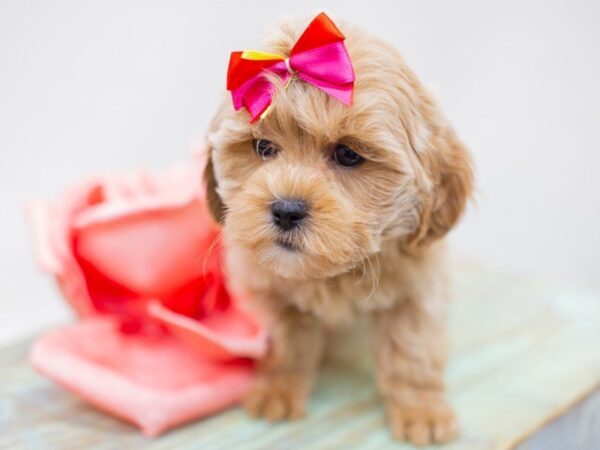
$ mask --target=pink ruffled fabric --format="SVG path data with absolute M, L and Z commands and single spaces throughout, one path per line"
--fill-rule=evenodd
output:
M 147 435 L 156 435 L 183 422 L 209 414 L 237 402 L 248 387 L 253 373 L 251 359 L 264 354 L 267 333 L 258 320 L 245 310 L 243 300 L 229 295 L 221 268 L 221 248 L 218 228 L 208 214 L 200 181 L 201 165 L 193 164 L 158 175 L 140 173 L 105 176 L 86 181 L 68 191 L 57 202 L 32 204 L 29 211 L 37 257 L 43 269 L 54 275 L 64 295 L 81 319 L 80 323 L 43 335 L 32 348 L 31 361 L 37 369 L 98 407 L 138 425 Z

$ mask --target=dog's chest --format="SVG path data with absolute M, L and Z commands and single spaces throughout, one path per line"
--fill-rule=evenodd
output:
M 300 310 L 311 314 L 317 317 L 326 324 L 334 325 L 351 321 L 359 315 L 389 308 L 393 304 L 401 297 L 399 290 L 390 288 L 389 283 L 375 283 L 365 279 L 348 277 L 343 279 L 306 283 L 294 283 L 293 286 L 288 286 L 280 291 L 281 298 L 294 305 Z
M 413 258 L 405 258 L 394 255 L 380 254 L 370 266 L 374 270 L 367 270 L 362 273 L 350 273 L 324 280 L 288 280 L 266 272 L 256 265 L 251 255 L 235 248 L 227 254 L 230 288 L 242 293 L 247 297 L 255 300 L 259 309 L 278 307 L 283 303 L 293 305 L 300 310 L 313 315 L 326 324 L 333 325 L 351 321 L 360 315 L 385 310 L 406 299 L 436 295 L 440 285 L 438 257 L 420 263 Z

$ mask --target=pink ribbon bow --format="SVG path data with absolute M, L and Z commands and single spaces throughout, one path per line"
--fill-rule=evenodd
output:
M 289 58 L 274 54 L 255 51 L 232 52 L 229 64 L 227 80 L 227 89 L 231 92 L 235 110 L 240 110 L 243 106 L 251 115 L 251 123 L 264 116 L 272 102 L 274 88 L 265 75 L 265 71 L 276 74 L 285 85 L 293 75 L 313 85 L 347 105 L 351 105 L 352 101 L 355 77 L 351 61 L 344 43 L 345 37 L 325 13 L 321 13 L 312 21 L 291 50 Z

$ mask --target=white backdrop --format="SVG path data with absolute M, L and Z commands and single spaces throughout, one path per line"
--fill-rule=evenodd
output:
M 587 1 L 419 1 L 325 1 L 317 3 L 285 0 L 269 1 L 61 1 L 1 0 L 0 9 L 0 343 L 65 319 L 69 314 L 52 282 L 36 269 L 21 208 L 28 199 L 57 196 L 67 185 L 92 173 L 138 167 L 158 168 L 185 159 L 193 143 L 200 140 L 223 89 L 229 51 L 260 46 L 259 36 L 264 27 L 284 15 L 325 10 L 335 19 L 348 19 L 394 43 L 425 83 L 435 86 L 445 111 L 474 154 L 478 181 L 477 205 L 451 237 L 455 253 L 503 268 L 600 286 L 600 149 L 598 143 L 600 115 L 600 2 Z

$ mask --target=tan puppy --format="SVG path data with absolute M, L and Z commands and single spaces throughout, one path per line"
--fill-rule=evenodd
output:
M 270 351 L 260 365 L 258 378 L 244 404 L 250 414 L 276 420 L 302 416 L 323 347 L 324 329 L 365 314 L 372 317 L 373 343 L 378 382 L 394 436 L 421 445 L 446 442 L 456 434 L 456 420 L 444 394 L 443 372 L 447 353 L 444 329 L 448 297 L 443 258 L 443 237 L 459 219 L 472 190 L 472 174 L 467 152 L 424 88 L 394 48 L 356 28 L 341 26 L 356 75 L 354 103 L 350 108 L 296 78 L 285 88 L 273 77 L 277 90 L 271 111 L 264 119 L 250 125 L 247 112 L 235 112 L 229 100 L 224 101 L 209 131 L 209 158 L 205 173 L 211 212 L 223 225 L 228 248 L 227 267 L 233 289 L 252 295 L 268 313 L 271 329 Z M 264 49 L 287 56 L 308 21 L 280 24 Z

